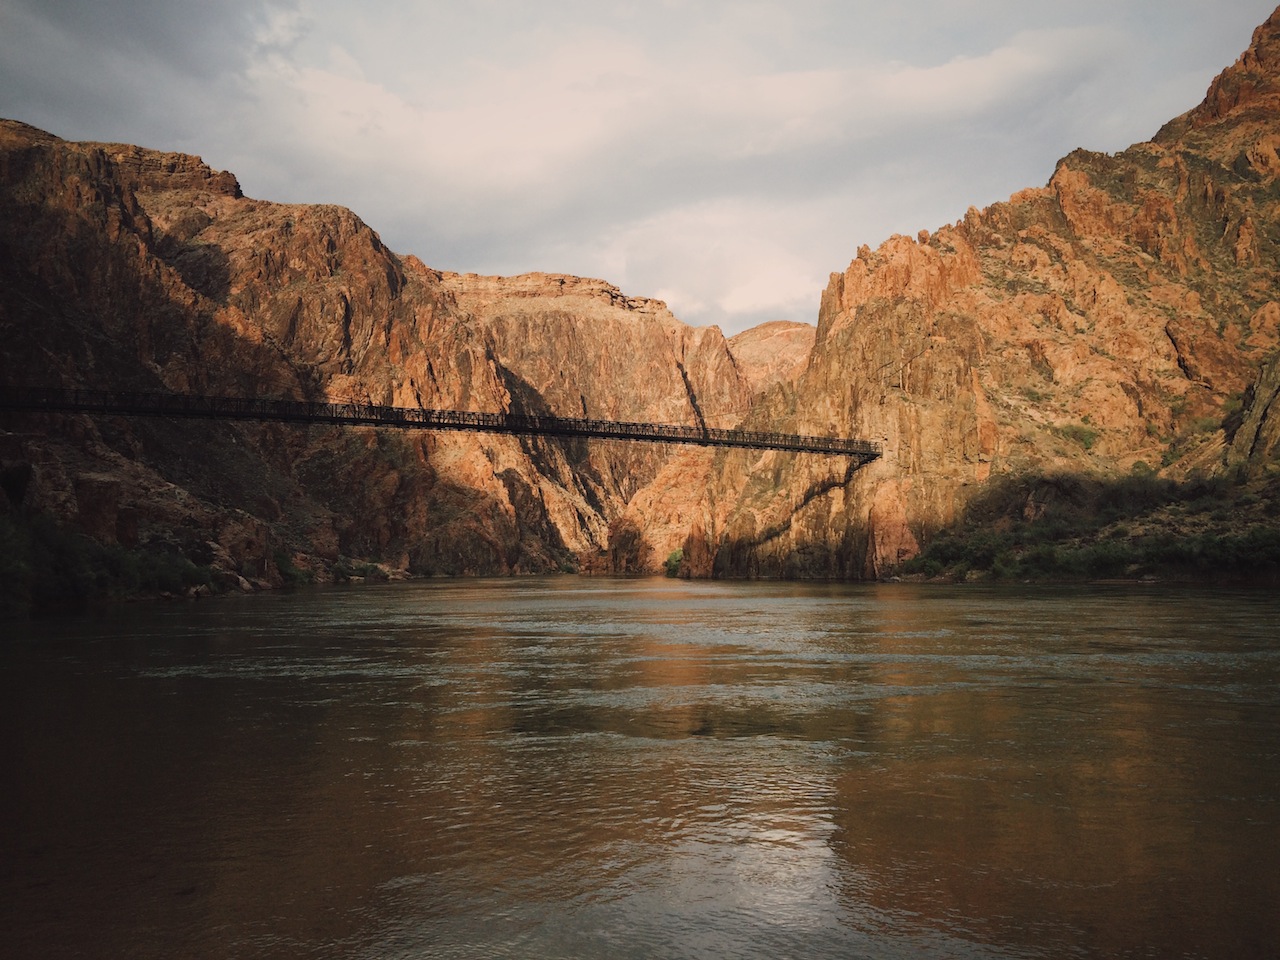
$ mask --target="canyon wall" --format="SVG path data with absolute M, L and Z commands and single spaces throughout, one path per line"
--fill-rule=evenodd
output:
M 727 426 L 880 440 L 886 455 L 857 473 L 839 457 L 458 433 L 4 414 L 0 422 L 0 514 L 48 514 L 102 542 L 176 554 L 212 568 L 224 586 L 275 586 L 294 567 L 325 579 L 361 560 L 390 573 L 654 572 L 679 551 L 685 576 L 884 577 L 952 522 L 992 479 L 1078 473 L 1117 478 L 1131 473 L 1268 475 L 1279 447 L 1277 260 L 1280 250 L 1280 12 L 1259 28 L 1247 53 L 1215 80 L 1202 104 L 1117 156 L 1078 151 L 1061 160 L 1048 182 L 938 229 L 864 248 L 826 287 L 816 327 L 776 322 L 733 337 L 683 324 L 660 302 L 627 295 L 605 282 L 549 273 L 504 278 L 446 273 L 391 251 L 353 212 L 337 207 L 276 204 L 244 197 L 235 177 L 189 156 L 125 145 L 70 143 L 15 121 L 0 121 L 0 332 L 6 345 L 3 384 L 79 385 L 293 398 L 348 397 L 402 406 Z
M 121 145 L 69 143 L 19 123 L 0 123 L 0 328 L 6 340 L 5 383 L 95 386 L 214 394 L 353 398 L 400 406 L 591 417 L 731 426 L 743 417 L 752 397 L 751 363 L 739 367 L 718 329 L 689 329 L 657 301 L 627 297 L 604 282 L 552 275 L 494 278 L 445 274 L 392 252 L 351 212 L 337 207 L 280 205 L 244 198 L 233 175 L 211 170 L 196 158 Z M 47 512 L 103 540 L 171 551 L 207 564 L 233 582 L 279 583 L 281 560 L 324 576 L 345 557 L 413 573 L 500 574 L 575 569 L 654 569 L 687 531 L 672 527 L 657 546 L 625 516 L 629 504 L 662 474 L 669 483 L 705 475 L 709 458 L 660 445 L 271 425 L 198 423 L 8 414 L 0 442 L 6 474 L 22 478 L 2 507 Z
M 1248 51 L 1215 81 L 1203 105 L 1167 125 L 1155 138 L 1114 156 L 1078 151 L 1061 160 L 1046 187 L 1026 190 L 941 229 L 862 248 L 845 271 L 833 275 L 824 294 L 813 356 L 793 391 L 778 391 L 755 409 L 751 421 L 778 429 L 882 439 L 886 455 L 842 485 L 828 464 L 800 457 L 730 455 L 717 461 L 701 529 L 693 531 L 686 552 L 701 559 L 697 575 L 879 577 L 916 552 L 921 541 L 956 520 L 967 503 L 993 476 L 1070 471 L 1115 477 L 1137 470 L 1179 476 L 1243 465 L 1256 470 L 1275 442 L 1264 404 L 1274 403 L 1273 374 L 1258 380 L 1277 348 L 1280 187 L 1280 11 L 1259 28 Z

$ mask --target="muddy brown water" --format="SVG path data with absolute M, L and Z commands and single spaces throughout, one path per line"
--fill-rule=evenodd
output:
M 1212 591 L 1154 586 L 1010 587 L 717 583 L 560 577 L 331 588 L 230 600 L 127 606 L 89 617 L 10 625 L 0 651 L 4 787 L 0 801 L 0 915 L 4 956 L 116 958 L 801 958 L 1274 957 L 1280 938 L 1280 601 L 1269 591 Z

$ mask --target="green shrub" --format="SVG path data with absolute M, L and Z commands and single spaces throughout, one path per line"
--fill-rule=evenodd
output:
M 0 616 L 8 617 L 47 613 L 80 611 L 95 602 L 166 593 L 180 594 L 192 587 L 211 584 L 210 572 L 170 549 L 133 549 L 114 544 L 101 544 L 43 514 L 19 514 L 0 517 Z
M 1019 577 L 1021 572 L 1019 560 L 1016 554 L 1010 550 L 1005 550 L 995 557 L 991 566 L 991 576 L 996 579 L 1015 579 Z
M 1068 424 L 1054 428 L 1056 433 L 1077 444 L 1087 451 L 1093 447 L 1099 435 L 1099 431 L 1082 424 Z
M 1083 547 L 1078 553 L 1077 569 L 1084 575 L 1091 578 L 1110 578 L 1122 575 L 1134 561 L 1134 552 L 1126 542 L 1112 541 L 1103 541 Z
M 683 549 L 676 549 L 670 553 L 664 563 L 665 573 L 667 577 L 677 577 L 683 560 Z
M 373 580 L 385 580 L 389 579 L 387 574 L 376 564 L 365 561 L 360 561 L 341 556 L 331 569 L 336 580 L 345 581 L 358 579 Z
M 1037 578 L 1043 578 L 1061 575 L 1062 571 L 1057 546 L 1045 543 L 1037 545 L 1024 552 L 1020 558 L 1021 573 L 1024 577 Z
M 996 579 L 1104 579 L 1145 574 L 1247 577 L 1280 571 L 1280 529 L 1256 524 L 1245 533 L 1212 532 L 1190 536 L 1164 532 L 1135 536 L 1134 531 L 1152 527 L 1152 519 L 1199 516 L 1224 526 L 1243 513 L 1254 516 L 1280 504 L 1280 478 L 1271 488 L 1246 492 L 1225 477 L 1198 477 L 1181 484 L 1157 476 L 1148 468 L 1136 467 L 1129 475 L 1107 480 L 1072 474 L 1008 477 L 995 480 L 972 501 L 961 522 L 924 540 L 920 554 L 903 566 L 903 573 L 962 578 L 972 569 Z M 1034 502 L 1041 515 L 1029 523 L 1023 516 L 1028 503 Z
M 944 570 L 943 566 L 938 560 L 931 558 L 920 561 L 917 572 L 923 573 L 926 577 L 932 579 L 942 574 Z
M 284 548 L 278 548 L 273 552 L 273 557 L 276 567 L 287 586 L 296 586 L 311 582 L 313 578 L 312 574 L 297 567 L 293 562 L 291 555 Z

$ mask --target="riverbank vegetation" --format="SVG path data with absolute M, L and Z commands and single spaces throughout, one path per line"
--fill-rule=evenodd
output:
M 174 551 L 131 549 L 115 544 L 102 544 L 41 514 L 12 513 L 0 516 L 0 618 L 84 610 L 96 602 L 164 595 L 188 595 L 211 588 L 213 578 L 208 568 L 198 566 Z
M 1117 480 L 1069 474 L 1007 478 L 994 481 L 969 505 L 958 525 L 924 536 L 922 552 L 896 570 L 904 578 L 927 581 L 1048 581 L 1114 579 L 1182 579 L 1203 582 L 1280 582 L 1280 478 L 1245 483 L 1218 478 L 1174 482 L 1144 470 Z M 46 515 L 16 512 L 0 515 L 0 618 L 82 611 L 96 603 L 150 597 L 210 595 L 221 591 L 215 573 L 173 551 L 102 544 Z M 379 565 L 342 558 L 332 571 L 334 581 L 386 580 L 390 575 Z M 278 550 L 274 558 L 285 586 L 312 581 L 314 572 L 297 568 L 286 551 Z M 668 576 L 677 574 L 683 555 L 675 550 L 665 563 Z
M 1097 479 L 1073 474 L 1012 478 L 993 482 L 969 507 L 958 525 L 927 538 L 920 554 L 903 565 L 900 572 L 909 578 L 963 580 L 1195 579 L 1205 581 L 1267 581 L 1280 579 L 1280 480 L 1246 483 L 1216 478 L 1177 482 L 1142 471 L 1117 479 Z

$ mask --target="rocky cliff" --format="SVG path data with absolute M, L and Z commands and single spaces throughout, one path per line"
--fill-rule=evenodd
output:
M 503 279 L 445 274 L 390 251 L 354 214 L 341 208 L 279 205 L 245 198 L 232 175 L 211 170 L 196 158 L 120 145 L 68 143 L 16 122 L 0 123 L 0 327 L 6 340 L 5 382 L 125 387 L 221 394 L 359 398 L 402 406 L 734 425 L 751 402 L 750 361 L 740 368 L 719 330 L 688 328 L 658 302 L 628 297 L 603 282 L 546 274 Z M 4 509 L 48 513 L 105 542 L 169 552 L 212 566 L 224 583 L 277 585 L 283 564 L 325 576 L 357 559 L 395 572 L 489 574 L 616 566 L 653 570 L 661 560 L 644 535 L 617 527 L 632 500 L 660 475 L 679 482 L 685 464 L 705 474 L 706 461 L 663 446 L 551 441 L 492 436 L 106 419 L 7 415 L 0 446 L 8 477 Z
M 1173 476 L 1219 471 L 1233 463 L 1263 470 L 1273 448 L 1274 371 L 1259 379 L 1277 346 L 1280 197 L 1280 10 L 1257 30 L 1249 50 L 1214 82 L 1203 104 L 1167 125 L 1155 138 L 1114 156 L 1078 151 L 1062 160 L 1045 187 L 1027 190 L 936 231 L 892 238 L 874 251 L 864 246 L 844 272 L 833 275 L 824 294 L 813 357 L 794 390 L 774 393 L 752 416 L 779 429 L 884 438 L 887 456 L 844 484 L 823 464 L 797 458 L 725 456 L 714 471 L 702 530 L 693 531 L 687 553 L 702 558 L 698 574 L 882 576 L 957 517 L 992 477 L 1070 472 L 1109 476 L 1156 469 Z
M 5 342 L 3 381 L 311 398 L 350 397 L 409 407 L 525 412 L 845 435 L 883 441 L 886 456 L 858 473 L 836 458 L 496 436 L 5 414 L 0 423 L 0 518 L 17 530 L 23 517 L 49 516 L 109 547 L 169 555 L 199 564 L 223 587 L 271 586 L 300 571 L 322 578 L 360 573 L 503 574 L 557 570 L 652 572 L 679 554 L 683 574 L 857 578 L 889 575 L 997 484 L 1016 477 L 1030 518 L 1052 497 L 1039 479 L 1069 474 L 1269 477 L 1280 449 L 1276 349 L 1280 334 L 1277 257 L 1280 252 L 1280 11 L 1259 28 L 1248 51 L 1215 81 L 1202 104 L 1117 156 L 1077 151 L 1061 161 L 1047 183 L 938 229 L 864 248 L 826 287 L 817 325 L 771 323 L 726 341 L 719 330 L 686 327 L 659 302 L 625 294 L 605 282 L 547 273 L 505 278 L 445 273 L 391 251 L 347 209 L 276 204 L 244 197 L 235 178 L 188 156 L 113 144 L 70 143 L 17 122 L 0 121 L 0 332 Z

